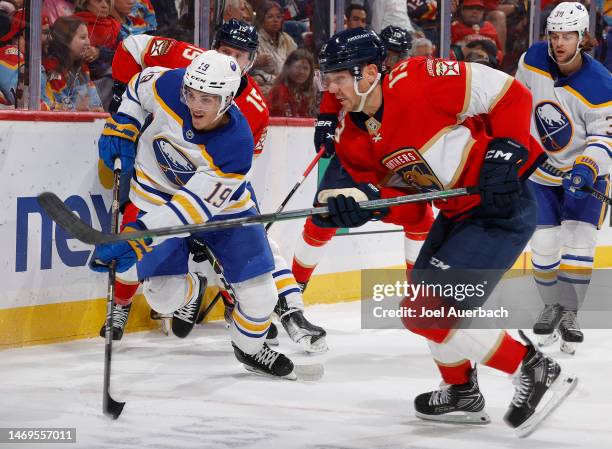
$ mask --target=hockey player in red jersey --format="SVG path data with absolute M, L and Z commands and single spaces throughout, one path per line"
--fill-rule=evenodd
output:
M 374 135 L 369 161 L 361 161 L 375 173 L 387 173 L 388 185 L 404 185 L 419 191 L 433 191 L 477 185 L 481 194 L 453 198 L 435 203 L 440 210 L 415 264 L 411 282 L 427 286 L 462 282 L 486 284 L 484 297 L 463 303 L 451 296 L 419 295 L 401 301 L 404 312 L 415 306 L 442 311 L 443 317 L 427 320 L 406 315 L 401 319 L 406 328 L 426 338 L 446 386 L 439 390 L 421 394 L 415 398 L 415 411 L 419 418 L 443 421 L 488 423 L 484 398 L 479 389 L 472 360 L 517 377 L 515 393 L 504 419 L 521 436 L 527 435 L 572 389 L 577 380 L 566 375 L 555 361 L 543 354 L 520 332 L 525 344 L 516 340 L 502 329 L 463 329 L 458 321 L 443 314 L 452 307 L 473 309 L 482 305 L 505 271 L 510 268 L 528 241 L 535 228 L 535 202 L 525 181 L 543 157 L 542 149 L 530 135 L 531 94 L 509 75 L 481 65 L 433 58 L 412 58 L 397 65 L 382 79 L 384 50 L 377 35 L 364 29 L 342 31 L 332 37 L 322 49 L 319 59 L 324 85 L 340 102 L 344 112 L 357 111 L 367 116 Z M 359 226 L 371 219 L 380 217 L 380 212 L 361 209 L 353 197 L 338 194 L 328 198 L 329 220 L 341 227 Z M 341 141 L 350 128 L 346 116 L 337 129 L 336 139 Z M 491 135 L 469 117 L 483 116 Z M 470 278 L 452 279 L 458 273 L 465 274 Z
M 240 66 L 242 74 L 240 87 L 234 100 L 249 123 L 255 143 L 254 158 L 262 152 L 269 122 L 269 110 L 257 85 L 247 73 L 253 63 L 258 45 L 258 38 L 254 27 L 238 20 L 232 19 L 220 27 L 216 34 L 213 46 L 218 52 L 234 57 Z M 180 68 L 188 66 L 193 59 L 205 51 L 188 43 L 168 38 L 143 35 L 130 36 L 122 42 L 115 55 L 113 62 L 113 74 L 115 85 L 114 95 L 120 99 L 127 82 L 144 68 L 152 66 L 160 66 L 172 68 Z M 279 292 L 279 300 L 275 312 L 292 340 L 301 345 L 307 352 L 322 352 L 326 350 L 325 330 L 311 323 L 304 317 L 302 293 L 293 276 L 276 243 L 270 240 L 275 262 L 273 276 Z M 118 339 L 122 336 L 129 312 L 132 299 L 136 292 L 139 284 L 132 271 L 124 274 L 117 280 L 114 332 Z M 194 238 L 189 241 L 196 261 L 205 261 L 201 242 Z M 127 205 L 124 222 L 134 221 L 136 213 L 131 205 Z M 273 324 L 269 336 L 269 343 L 275 340 L 276 329 Z M 228 294 L 223 296 L 227 307 L 231 307 Z M 111 163 L 110 158 L 105 161 L 107 167 Z M 102 325 L 101 336 L 105 329 Z M 251 190 L 254 199 L 256 193 Z
M 370 135 L 364 118 L 357 116 L 345 122 L 350 125 L 351 131 L 344 131 L 341 142 L 336 142 L 334 138 L 339 117 L 342 107 L 336 97 L 324 91 L 315 127 L 314 148 L 318 152 L 321 146 L 325 147 L 325 157 L 329 158 L 336 154 L 336 148 L 341 147 L 342 159 L 342 166 L 332 158 L 319 187 L 314 201 L 315 205 L 326 203 L 325 199 L 331 192 L 354 187 L 361 183 L 361 187 L 367 192 L 367 183 L 377 184 L 379 180 L 367 165 L 368 158 L 367 153 L 371 151 L 370 144 L 375 135 Z M 306 219 L 303 231 L 297 243 L 294 254 L 292 268 L 295 278 L 304 290 L 325 251 L 327 245 L 337 232 L 337 227 L 318 221 L 316 217 Z M 404 253 L 407 270 L 411 270 L 433 220 L 432 208 L 426 203 L 415 205 L 407 205 L 393 209 L 391 214 L 382 221 L 401 225 L 404 229 Z M 389 26 L 382 31 L 380 36 L 387 51 L 386 67 L 390 67 L 400 60 L 407 59 L 411 45 L 411 37 L 407 31 L 399 27 Z M 382 197 L 395 196 L 399 193 L 391 189 L 384 189 Z M 357 138 L 365 145 L 357 147 L 354 142 Z M 347 167 L 349 161 L 357 161 L 355 165 Z M 352 191 L 363 198 L 363 192 Z

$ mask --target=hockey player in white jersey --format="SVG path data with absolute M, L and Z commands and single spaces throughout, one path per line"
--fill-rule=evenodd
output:
M 159 67 L 146 68 L 130 81 L 117 114 L 108 119 L 101 138 L 116 156 L 129 163 L 130 144 L 140 134 L 133 178 L 130 190 L 130 199 L 140 211 L 137 221 L 125 225 L 124 231 L 196 223 L 257 214 L 254 199 L 246 185 L 254 150 L 253 138 L 247 121 L 232 101 L 240 85 L 240 70 L 235 58 L 210 50 L 195 58 L 187 68 L 171 70 Z M 230 332 L 236 357 L 249 370 L 280 377 L 295 378 L 292 361 L 267 346 L 264 341 L 270 325 L 270 316 L 276 303 L 276 288 L 272 275 L 274 262 L 263 226 L 257 225 L 194 234 L 202 239 L 224 267 L 224 275 L 235 291 L 238 303 L 233 311 Z M 202 278 L 188 270 L 189 250 L 186 237 L 115 243 L 96 247 L 90 266 L 97 271 L 105 271 L 111 260 L 117 260 L 117 272 L 124 272 L 137 262 L 138 278 L 143 281 L 143 292 L 151 307 L 161 313 L 185 313 L 193 324 L 201 302 Z M 143 130 L 142 125 L 151 113 L 153 118 L 150 124 Z
M 561 350 L 574 354 L 574 344 L 583 341 L 583 334 L 578 324 L 577 315 L 589 285 L 594 258 L 597 230 L 605 214 L 604 206 L 586 192 L 579 190 L 582 186 L 593 187 L 602 192 L 608 192 L 610 167 L 612 160 L 612 76 L 605 67 L 586 53 L 589 46 L 589 13 L 582 4 L 575 2 L 562 2 L 553 10 L 547 20 L 547 41 L 534 44 L 520 59 L 516 77 L 532 91 L 533 99 L 531 133 L 540 139 L 549 159 L 535 171 L 530 180 L 538 203 L 538 224 L 531 241 L 534 277 L 545 306 L 533 328 L 534 332 L 541 335 L 541 345 L 550 344 L 562 336 Z

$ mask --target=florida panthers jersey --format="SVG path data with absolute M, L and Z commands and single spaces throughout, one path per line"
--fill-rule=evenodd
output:
M 137 73 L 145 68 L 156 66 L 171 68 L 186 68 L 194 58 L 205 51 L 188 43 L 169 38 L 144 35 L 134 35 L 126 38 L 118 48 L 113 59 L 112 72 L 114 79 L 125 84 Z M 256 83 L 250 76 L 246 75 L 242 79 L 240 87 L 234 100 L 246 118 L 253 134 L 255 145 L 255 156 L 261 155 L 269 124 L 269 110 L 261 92 Z
M 531 150 L 529 159 L 521 169 L 521 175 L 525 178 L 542 153 L 541 147 L 529 135 L 529 116 L 532 98 L 526 88 L 506 74 L 482 65 L 430 58 L 412 58 L 397 65 L 383 81 L 383 110 L 379 121 L 375 116 L 366 122 L 372 148 L 370 155 L 364 154 L 359 160 L 344 153 L 340 155 L 343 165 L 357 164 L 366 167 L 370 164 L 379 182 L 388 186 L 408 186 L 420 191 L 428 191 L 478 185 L 481 167 L 491 138 L 482 126 L 477 126 L 467 118 L 484 115 L 492 136 L 512 138 Z M 467 197 L 459 197 L 435 203 L 446 216 L 457 216 L 478 205 L 481 199 L 477 194 Z M 336 139 L 340 141 L 348 120 L 346 116 L 337 127 Z M 381 179 L 381 167 L 386 173 L 386 179 Z
M 588 55 L 584 54 L 582 68 L 568 77 L 561 77 L 557 67 L 548 54 L 547 42 L 540 42 L 533 45 L 520 59 L 516 78 L 531 90 L 533 97 L 533 111 L 531 123 L 531 133 L 541 141 L 552 165 L 567 172 L 572 166 L 577 156 L 584 154 L 595 160 L 599 167 L 599 175 L 609 174 L 612 161 L 612 76 L 606 68 Z M 561 179 L 542 168 L 538 168 L 530 179 L 545 185 L 561 185 Z
M 152 114 L 153 119 L 140 136 L 135 164 L 135 174 L 130 187 L 130 200 L 141 210 L 148 213 L 141 218 L 148 228 L 205 222 L 219 215 L 227 216 L 245 211 L 255 206 L 245 182 L 253 160 L 253 139 L 246 120 L 234 104 L 228 109 L 229 122 L 214 131 L 199 132 L 193 128 L 188 108 L 180 99 L 180 92 L 185 69 L 146 68 L 129 82 L 118 112 L 129 116 L 143 124 L 147 115 Z

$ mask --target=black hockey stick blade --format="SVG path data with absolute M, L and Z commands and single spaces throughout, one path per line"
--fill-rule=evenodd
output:
M 119 402 L 113 399 L 108 392 L 106 392 L 103 406 L 104 414 L 109 417 L 115 420 L 119 417 L 122 412 L 123 408 L 124 408 L 125 402 Z
M 61 227 L 68 232 L 75 238 L 85 243 L 94 245 L 102 242 L 106 240 L 106 236 L 112 236 L 96 230 L 83 221 L 68 207 L 64 203 L 58 196 L 51 192 L 44 192 L 39 195 L 37 199 L 40 205 L 51 218 Z
M 201 223 L 167 227 L 117 234 L 107 234 L 96 230 L 83 221 L 66 206 L 57 195 L 46 191 L 38 196 L 39 204 L 59 225 L 73 237 L 85 243 L 93 245 L 174 235 L 187 235 L 191 233 L 224 229 L 248 225 L 303 218 L 317 214 L 325 214 L 329 211 L 326 206 L 295 210 L 277 213 L 273 213 L 221 220 L 214 220 Z M 475 194 L 479 193 L 479 187 L 465 187 L 448 190 L 428 192 L 388 198 L 365 201 L 358 203 L 363 209 L 372 210 L 403 204 L 427 201 L 443 200 L 455 197 Z

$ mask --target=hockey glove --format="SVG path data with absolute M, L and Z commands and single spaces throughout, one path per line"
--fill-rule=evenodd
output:
M 114 81 L 112 93 L 112 97 L 111 101 L 109 105 L 109 111 L 111 114 L 115 114 L 119 108 L 121 104 L 123 93 L 125 92 L 127 85 L 118 81 Z
M 359 227 L 371 220 L 378 220 L 389 214 L 389 208 L 384 208 L 376 210 L 365 210 L 360 207 L 357 200 L 354 197 L 341 194 L 334 197 L 328 198 L 329 219 L 336 227 L 345 228 Z M 355 187 L 365 194 L 368 200 L 380 199 L 380 192 L 374 185 L 370 184 L 360 183 Z
M 193 262 L 200 263 L 208 260 L 207 253 L 206 249 L 207 249 L 206 243 L 197 237 L 193 236 L 188 239 L 188 245 L 190 253 L 193 255 Z
M 111 261 L 116 259 L 116 271 L 120 273 L 126 271 L 134 265 L 137 261 L 141 260 L 144 254 L 152 251 L 150 245 L 153 241 L 149 238 L 131 241 L 122 241 L 99 245 L 96 246 L 91 258 L 89 265 L 93 271 L 102 272 L 108 272 Z M 146 228 L 139 220 L 125 225 L 123 232 L 131 232 L 135 231 L 146 230 Z
M 334 142 L 335 131 L 338 124 L 338 120 L 336 114 L 318 114 L 315 125 L 314 142 L 315 148 L 315 152 L 319 153 L 321 146 L 324 146 L 325 150 L 323 157 L 326 158 L 332 157 L 335 153 L 335 140 Z
M 134 119 L 126 115 L 121 114 L 117 114 L 108 118 L 98 143 L 99 152 L 99 156 L 107 167 L 113 170 L 115 158 L 120 158 L 122 166 L 122 171 L 129 172 L 133 169 L 136 150 L 135 142 L 139 134 L 140 124 Z
M 584 188 L 592 188 L 599 171 L 597 163 L 593 159 L 586 156 L 578 156 L 568 177 L 563 179 L 562 183 L 564 188 L 568 194 L 578 199 L 582 199 L 589 196 L 589 192 L 581 189 Z
M 520 144 L 509 138 L 498 138 L 491 141 L 488 147 L 480 174 L 480 184 L 482 204 L 485 207 L 506 208 L 513 204 L 519 198 L 521 191 L 521 185 L 519 181 L 519 169 L 528 158 L 528 150 Z

